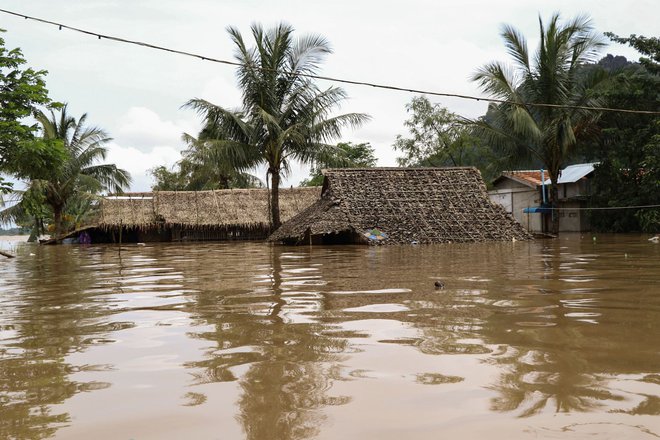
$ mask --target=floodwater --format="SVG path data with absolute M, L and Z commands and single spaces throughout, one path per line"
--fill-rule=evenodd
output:
M 513 243 L 400 247 L 282 247 L 259 243 L 158 244 L 114 246 L 34 246 L 0 238 L 0 247 L 18 254 L 17 259 L 0 258 L 0 439 L 380 439 L 654 439 L 660 436 L 660 246 L 639 235 L 563 236 L 557 240 Z M 439 278 L 447 285 L 443 291 L 433 288 Z

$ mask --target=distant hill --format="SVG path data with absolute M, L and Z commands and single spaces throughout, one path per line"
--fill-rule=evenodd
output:
M 22 228 L 10 228 L 6 229 L 0 228 L 0 236 L 4 236 L 25 235 L 29 235 L 29 231 L 27 231 Z
M 612 54 L 608 54 L 597 63 L 608 72 L 614 72 L 619 70 L 634 63 L 629 61 L 623 56 L 618 55 L 614 57 Z

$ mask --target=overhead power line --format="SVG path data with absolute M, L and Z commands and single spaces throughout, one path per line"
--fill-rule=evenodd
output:
M 660 208 L 660 204 L 655 204 L 653 205 L 640 205 L 626 206 L 604 207 L 544 207 L 543 209 L 549 210 L 562 211 L 582 211 L 605 210 L 611 210 L 634 209 L 649 209 Z
M 382 84 L 318 75 L 286 71 L 280 72 L 308 78 L 353 85 L 364 86 L 381 89 L 435 96 L 496 103 L 503 103 L 523 106 L 553 108 L 571 109 L 639 114 L 660 115 L 660 111 L 639 110 L 603 107 L 564 105 L 544 103 L 522 103 L 502 99 L 481 97 L 453 93 L 439 92 Z M 18 17 L 56 26 L 61 30 L 66 29 L 103 39 L 124 43 L 195 58 L 205 61 L 240 67 L 248 67 L 271 72 L 271 69 L 255 66 L 247 66 L 241 63 L 207 56 L 148 43 L 95 32 L 44 19 L 6 10 L 0 8 L 0 12 Z

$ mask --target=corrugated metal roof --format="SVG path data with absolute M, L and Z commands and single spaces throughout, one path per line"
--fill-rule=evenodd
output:
M 560 184 L 568 183 L 572 183 L 576 182 L 589 174 L 594 171 L 594 168 L 597 163 L 588 163 L 586 164 L 580 164 L 572 165 L 568 166 L 562 170 L 559 178 L 557 183 Z M 547 185 L 550 185 L 550 179 L 546 179 L 544 183 Z

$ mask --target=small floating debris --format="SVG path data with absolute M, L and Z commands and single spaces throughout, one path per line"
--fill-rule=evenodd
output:
M 445 284 L 444 282 L 440 280 L 436 280 L 434 283 L 435 288 L 439 290 L 443 290 L 445 288 Z
M 16 256 L 8 252 L 2 251 L 0 249 L 0 255 L 1 255 L 8 258 L 15 258 Z
M 368 239 L 374 241 L 382 241 L 388 239 L 387 234 L 386 234 L 378 229 L 377 228 L 373 228 L 373 229 L 367 231 L 362 234 Z
M 650 238 L 647 240 L 653 243 L 659 243 L 660 241 L 660 236 L 658 235 L 655 236 Z

